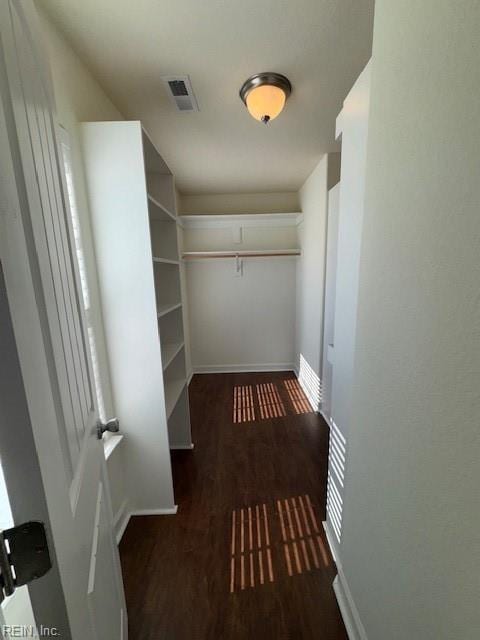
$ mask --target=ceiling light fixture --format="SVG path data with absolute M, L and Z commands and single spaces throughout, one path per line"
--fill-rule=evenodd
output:
M 284 76 L 280 74 L 272 72 L 264 72 L 252 76 L 245 81 L 240 90 L 240 97 L 246 106 L 250 114 L 257 120 L 267 123 L 277 117 L 283 109 L 286 101 L 290 94 L 292 89 L 290 81 Z

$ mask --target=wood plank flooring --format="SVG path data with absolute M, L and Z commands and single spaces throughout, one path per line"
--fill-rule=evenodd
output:
M 145 516 L 131 518 L 120 547 L 128 610 L 130 640 L 305 640 L 348 640 L 332 588 L 335 571 L 321 524 L 325 517 L 328 434 L 327 426 L 320 416 L 308 412 L 308 405 L 294 387 L 293 373 L 207 374 L 194 376 L 189 388 L 194 450 L 172 452 L 176 503 L 179 507 L 177 516 Z M 264 508 L 268 527 L 268 548 L 265 531 Z M 307 497 L 310 502 L 313 516 L 308 512 Z M 235 402 L 245 402 L 245 411 Z M 270 554 L 271 568 L 268 563 L 267 548 Z

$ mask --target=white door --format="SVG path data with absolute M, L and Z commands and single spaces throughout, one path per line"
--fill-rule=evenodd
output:
M 10 502 L 16 523 L 18 514 L 27 519 L 43 513 L 51 543 L 54 566 L 51 572 L 31 585 L 30 592 L 35 619 L 66 630 L 62 637 L 78 640 L 121 640 L 127 637 L 126 613 L 118 552 L 113 535 L 112 516 L 102 443 L 96 432 L 97 412 L 92 373 L 65 182 L 54 115 L 51 81 L 39 39 L 35 11 L 32 0 L 0 0 L 0 85 L 2 100 L 0 107 L 0 166 L 2 197 L 0 212 L 0 258 L 4 281 L 2 341 L 11 347 L 11 364 L 17 359 L 20 375 L 11 379 L 4 375 L 2 392 L 11 391 L 16 403 L 9 403 L 5 415 L 18 421 L 0 428 L 0 452 Z M 25 507 L 35 494 L 35 512 L 30 517 Z M 8 340 L 9 323 L 13 332 Z M 7 437 L 16 431 L 19 437 Z
M 331 416 L 331 401 L 334 358 L 334 335 L 335 313 L 336 283 L 339 207 L 340 182 L 328 192 L 327 234 L 326 257 L 325 299 L 324 316 L 323 354 L 322 373 L 322 400 L 321 411 L 328 422 Z

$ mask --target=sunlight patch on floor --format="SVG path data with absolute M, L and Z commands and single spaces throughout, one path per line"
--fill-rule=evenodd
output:
M 312 407 L 306 395 L 300 385 L 297 379 L 284 380 L 284 385 L 288 394 L 291 404 L 296 414 L 312 413 L 313 411 Z
M 263 419 L 267 419 L 286 416 L 286 410 L 275 384 L 272 383 L 256 384 L 257 393 L 260 409 L 260 417 Z
M 328 556 L 320 534 L 320 528 L 309 496 L 305 495 L 277 501 L 277 510 L 280 522 L 285 559 L 288 575 L 292 576 L 295 571 L 298 575 L 306 571 L 310 571 L 314 568 L 320 568 L 319 558 L 320 556 L 324 565 L 328 566 Z
M 278 499 L 270 504 L 265 503 L 236 509 L 232 512 L 230 548 L 230 593 L 258 587 L 268 583 L 274 583 L 279 574 L 290 577 L 329 566 L 329 558 L 315 511 L 309 494 L 294 497 Z
M 242 590 L 265 584 L 265 582 L 274 582 L 274 578 L 270 540 L 270 529 L 266 504 L 245 508 L 236 509 L 232 513 L 230 584 L 230 594 L 239 589 Z
M 253 389 L 251 385 L 247 385 L 243 386 L 234 386 L 233 409 L 233 423 L 241 423 L 255 421 L 255 413 L 253 393 Z

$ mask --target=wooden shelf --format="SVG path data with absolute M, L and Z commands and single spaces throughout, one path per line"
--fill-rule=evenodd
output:
M 172 221 L 177 223 L 177 217 L 172 213 L 163 205 L 151 195 L 147 193 L 148 200 L 148 204 L 149 212 L 151 219 L 155 220 Z
M 174 359 L 184 346 L 184 341 L 179 343 L 169 343 L 161 345 L 162 357 L 162 367 L 164 371 Z
M 153 260 L 154 263 L 159 263 L 170 264 L 179 265 L 179 260 L 175 260 L 171 259 L 156 257 L 154 255 Z
M 187 259 L 230 258 L 243 257 L 268 257 L 291 256 L 297 256 L 301 255 L 300 249 L 280 249 L 276 250 L 244 250 L 234 251 L 230 250 L 222 251 L 191 251 L 182 253 L 182 258 Z
M 177 404 L 183 390 L 186 386 L 188 380 L 185 379 L 181 380 L 176 380 L 172 382 L 165 385 L 165 391 L 166 411 L 167 419 L 170 417 Z
M 157 310 L 157 315 L 159 318 L 164 316 L 169 313 L 182 306 L 182 302 L 176 302 L 178 303 L 165 304 L 160 306 Z

